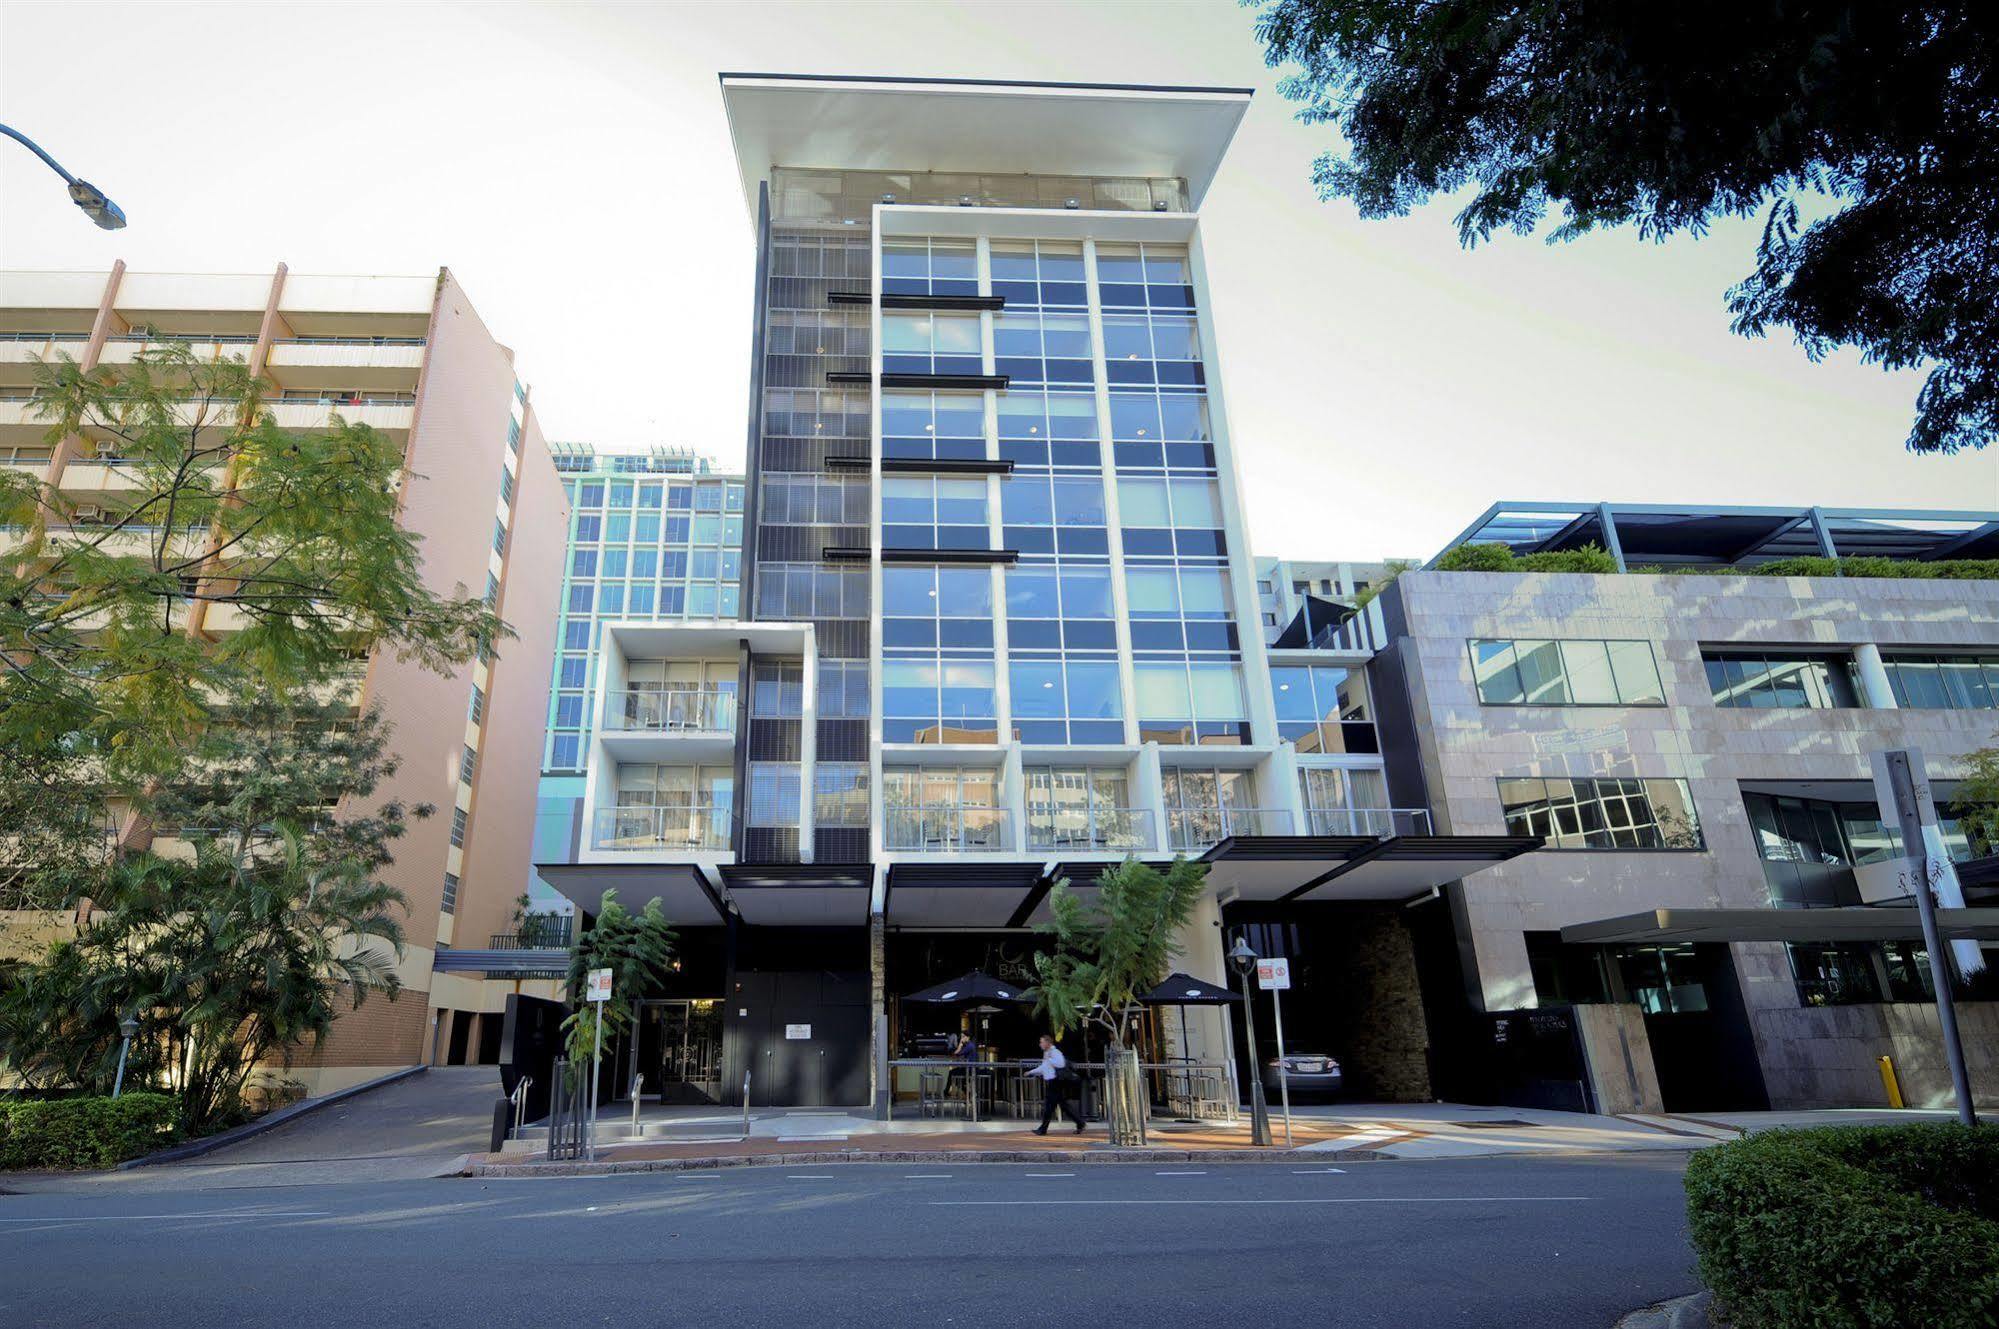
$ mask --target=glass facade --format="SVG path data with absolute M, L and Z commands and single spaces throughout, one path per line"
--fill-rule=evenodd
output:
M 1999 656 L 1927 655 L 1893 655 L 1883 659 L 1898 706 L 1922 709 L 1999 709 Z
M 555 453 L 570 498 L 571 512 L 543 770 L 547 773 L 574 773 L 582 770 L 595 720 L 588 709 L 601 657 L 601 624 L 620 619 L 668 621 L 737 618 L 746 485 L 743 478 L 709 475 L 706 460 L 670 450 L 635 454 L 601 453 L 571 445 Z
M 1704 651 L 1702 657 L 1715 706 L 1734 708 L 1767 709 L 1825 709 L 1858 707 L 1861 703 L 1850 660 L 1844 656 L 1803 654 L 1792 652 Z
M 1549 849 L 1699 849 L 1705 846 L 1687 782 L 1683 779 L 1598 777 L 1499 778 L 1499 793 L 1509 834 L 1541 836 Z
M 1664 690 L 1650 642 L 1639 640 L 1505 640 L 1473 639 L 1469 644 L 1475 682 L 1484 705 L 1599 705 L 1616 706 L 1665 705 Z

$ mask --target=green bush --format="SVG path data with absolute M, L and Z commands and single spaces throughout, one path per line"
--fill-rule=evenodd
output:
M 1628 565 L 1630 574 L 1753 576 L 1842 576 L 1858 578 L 1999 580 L 1999 559 L 1965 559 L 1928 561 L 1902 560 L 1875 556 L 1836 558 L 1800 556 L 1774 560 L 1756 567 Z M 1508 546 L 1493 541 L 1458 545 L 1442 554 L 1433 565 L 1437 571 L 1597 573 L 1617 573 L 1615 560 L 1607 551 L 1592 543 L 1579 549 L 1515 555 Z
M 179 1104 L 171 1095 L 133 1091 L 115 1099 L 104 1097 L 0 1101 L 0 1170 L 106 1168 L 152 1151 L 174 1141 Z
M 1741 1329 L 1869 1329 L 1908 1326 L 1960 1329 L 1999 1324 L 1999 1127 L 1924 1124 L 1766 1132 L 1695 1154 L 1686 1172 L 1690 1232 L 1702 1276 Z

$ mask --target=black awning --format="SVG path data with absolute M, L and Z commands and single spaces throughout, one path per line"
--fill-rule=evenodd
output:
M 620 905 L 637 912 L 656 899 L 670 923 L 691 926 L 713 926 L 725 921 L 726 908 L 698 866 L 682 863 L 554 863 L 536 865 L 536 872 L 546 884 L 587 913 L 596 914 L 606 889 L 616 889 Z
M 1229 837 L 1201 856 L 1210 866 L 1210 880 L 1246 901 L 1325 902 L 1346 901 L 1394 902 L 1415 899 L 1440 886 L 1543 846 L 1539 837 L 1410 835 L 1406 836 L 1295 836 Z
M 778 863 L 757 865 L 732 864 L 719 867 L 724 884 L 744 922 L 754 925 L 803 926 L 841 926 L 866 924 L 869 915 L 874 871 L 871 864 L 816 864 Z
M 1662 908 L 1566 926 L 1559 933 L 1564 943 L 1595 944 L 1603 943 L 1852 942 L 1921 939 L 1922 933 L 1918 911 L 1912 906 L 1845 906 L 1815 909 L 1745 908 L 1682 909 Z M 1999 907 L 1936 909 L 1939 933 L 1947 940 L 1999 941 Z
M 999 862 L 896 862 L 889 867 L 884 912 L 887 925 L 901 927 L 1018 927 L 1015 917 L 1041 881 L 1044 864 L 1039 860 Z

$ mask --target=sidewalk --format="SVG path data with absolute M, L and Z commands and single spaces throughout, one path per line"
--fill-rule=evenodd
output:
M 1670 1118 L 1637 1119 L 1524 1109 L 1446 1104 L 1384 1104 L 1294 1109 L 1288 1145 L 1281 1111 L 1272 1113 L 1273 1149 L 1251 1145 L 1249 1123 L 1153 1121 L 1144 1148 L 1114 1148 L 1096 1122 L 1080 1136 L 1065 1124 L 1040 1137 L 1016 1120 L 974 1123 L 903 1119 L 887 1122 L 837 1111 L 772 1109 L 751 1113 L 746 1136 L 742 1115 L 713 1109 L 657 1109 L 641 1114 L 642 1136 L 628 1139 L 630 1114 L 604 1111 L 596 1163 L 547 1162 L 537 1139 L 515 1141 L 501 1154 L 469 1156 L 466 1169 L 476 1175 L 532 1175 L 574 1171 L 665 1170 L 769 1163 L 790 1165 L 847 1161 L 1065 1162 L 1289 1160 L 1298 1164 L 1385 1159 L 1459 1158 L 1541 1152 L 1682 1151 L 1706 1146 L 1735 1133 L 1716 1127 L 1694 1127 Z

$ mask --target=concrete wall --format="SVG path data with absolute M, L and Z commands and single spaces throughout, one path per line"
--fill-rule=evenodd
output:
M 1782 577 L 1405 572 L 1382 599 L 1405 668 L 1421 766 L 1441 832 L 1487 835 L 1506 831 L 1496 781 L 1502 776 L 1670 776 L 1688 781 L 1706 844 L 1702 851 L 1543 851 L 1488 869 L 1453 888 L 1473 1005 L 1495 1010 L 1535 1004 L 1523 933 L 1656 908 L 1768 907 L 1769 893 L 1739 787 L 1743 781 L 1865 781 L 1870 752 L 1911 744 L 1924 749 L 1933 778 L 1950 779 L 1966 754 L 1999 738 L 1999 715 L 1989 711 L 1868 709 L 1760 710 L 1715 707 L 1700 656 L 1703 644 L 1999 650 L 1999 583 L 1970 581 Z M 1653 642 L 1668 705 L 1647 707 L 1493 707 L 1478 701 L 1467 642 L 1480 638 L 1646 639 Z M 1777 1068 L 1808 1063 L 1794 1046 L 1805 1026 L 1768 1015 L 1787 1012 L 1830 1029 L 1863 1016 L 1801 1010 L 1786 951 L 1780 944 L 1731 947 L 1762 1059 Z M 1769 1088 L 1776 1107 L 1837 1098 L 1823 1083 L 1780 1073 Z M 1840 1078 L 1839 1095 L 1863 1095 L 1858 1077 Z M 1878 1080 L 1861 1101 L 1879 1102 Z M 1872 1053 L 1854 1063 L 1872 1072 Z
M 1774 1105 L 1787 1107 L 1886 1106 L 1888 1102 L 1877 1058 L 1891 1056 L 1907 1107 L 1947 1109 L 1955 1105 L 1935 1007 L 1928 1004 L 1894 1003 L 1759 1010 L 1753 1016 L 1767 1084 Z M 1999 1107 L 1999 1002 L 1959 1003 L 1956 1008 L 1975 1103 Z

